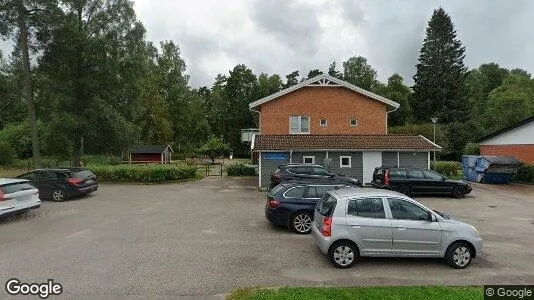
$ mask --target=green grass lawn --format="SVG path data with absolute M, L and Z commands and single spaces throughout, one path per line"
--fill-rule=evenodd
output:
M 479 287 L 454 287 L 429 286 L 425 287 L 355 287 L 348 288 L 338 287 L 316 288 L 301 287 L 272 289 L 240 289 L 229 295 L 226 299 L 256 299 L 260 300 L 283 299 L 337 299 L 392 299 L 406 299 L 415 300 L 419 299 L 423 300 L 432 299 L 453 299 L 458 300 L 483 299 L 483 288 Z

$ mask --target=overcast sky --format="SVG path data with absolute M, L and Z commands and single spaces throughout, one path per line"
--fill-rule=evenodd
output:
M 326 71 L 330 63 L 335 60 L 340 69 L 343 60 L 355 55 L 364 56 L 377 71 L 379 79 L 383 81 L 393 73 L 399 72 L 410 85 L 428 20 L 434 8 L 443 7 L 451 16 L 459 37 L 466 48 L 466 65 L 474 67 L 486 62 L 495 62 L 510 68 L 520 67 L 534 74 L 534 1 L 526 0 L 503 1 L 489 0 L 446 0 L 442 1 L 410 0 L 369 0 L 365 1 L 347 0 L 234 0 L 230 1 L 208 0 L 135 0 L 135 10 L 147 29 L 148 37 L 151 41 L 173 40 L 181 47 L 183 57 L 186 61 L 192 86 L 211 86 L 217 73 L 226 73 L 237 64 L 245 64 L 255 72 L 276 73 L 283 76 L 297 69 L 303 77 L 311 69 L 317 68 Z M 9 51 L 4 43 L 4 53 Z

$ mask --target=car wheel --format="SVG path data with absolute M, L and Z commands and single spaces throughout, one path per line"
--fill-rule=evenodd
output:
M 456 198 L 461 198 L 465 196 L 465 189 L 461 186 L 455 186 L 452 191 L 452 196 Z
M 334 243 L 330 248 L 328 254 L 331 262 L 335 267 L 340 268 L 349 268 L 354 265 L 358 257 L 358 250 L 355 245 L 347 241 L 342 241 Z
M 398 188 L 397 191 L 407 196 L 410 196 L 411 193 L 410 188 L 409 186 L 402 186 Z
M 459 242 L 449 246 L 446 252 L 445 258 L 448 264 L 452 267 L 458 269 L 462 269 L 467 267 L 470 263 L 473 256 L 472 249 L 469 245 L 463 242 Z
M 52 200 L 56 202 L 61 202 L 65 200 L 66 196 L 66 195 L 64 191 L 60 189 L 57 189 L 53 191 L 52 196 Z
M 313 220 L 310 214 L 305 212 L 300 212 L 293 215 L 293 216 L 290 221 L 290 226 L 293 231 L 299 234 L 309 234 L 311 231 L 311 227 L 313 223 Z

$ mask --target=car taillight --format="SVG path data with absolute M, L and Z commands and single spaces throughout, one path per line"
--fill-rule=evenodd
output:
M 280 205 L 280 201 L 275 199 L 269 199 L 267 203 L 270 208 L 275 208 L 279 206 Z
M 331 236 L 331 230 L 332 218 L 330 217 L 325 217 L 323 222 L 323 226 L 322 231 L 321 230 L 323 236 Z
M 6 199 L 4 195 L 3 191 L 0 187 L 0 201 L 5 201 Z
M 385 171 L 384 180 L 384 185 L 389 185 L 390 173 L 390 171 L 388 170 Z
M 78 185 L 84 182 L 84 179 L 78 178 L 68 178 L 67 180 L 70 184 L 74 185 Z

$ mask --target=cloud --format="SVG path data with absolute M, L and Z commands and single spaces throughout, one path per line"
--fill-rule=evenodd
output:
M 217 73 L 226 73 L 237 64 L 245 64 L 257 74 L 262 72 L 279 74 L 283 77 L 292 71 L 299 70 L 302 78 L 311 69 L 317 68 L 326 71 L 330 63 L 336 59 L 339 68 L 343 61 L 354 55 L 364 56 L 377 71 L 379 79 L 384 81 L 395 72 L 401 74 L 407 82 L 411 83 L 427 24 L 433 10 L 441 6 L 450 14 L 460 39 L 466 48 L 466 66 L 476 67 L 485 62 L 495 62 L 509 68 L 520 67 L 534 74 L 534 39 L 534 22 L 531 17 L 534 13 L 534 0 L 515 0 L 512 6 L 507 1 L 465 0 L 435 0 L 423 1 L 377 0 L 358 1 L 352 0 L 233 0 L 229 2 L 214 0 L 183 1 L 169 0 L 135 0 L 135 10 L 147 29 L 147 38 L 157 43 L 163 40 L 172 40 L 179 45 L 187 65 L 192 87 L 211 86 Z M 10 52 L 9 45 L 0 43 L 0 48 L 5 56 Z

